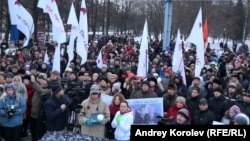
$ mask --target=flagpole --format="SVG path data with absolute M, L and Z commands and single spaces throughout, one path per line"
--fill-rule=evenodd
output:
M 170 40 L 171 30 L 172 10 L 172 0 L 164 0 L 165 2 L 165 10 L 164 25 L 163 41 L 163 43 L 162 50 L 164 51 L 165 50 L 170 51 Z

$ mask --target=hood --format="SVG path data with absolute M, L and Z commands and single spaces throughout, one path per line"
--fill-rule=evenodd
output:
M 13 83 L 15 79 L 19 79 L 20 81 L 18 83 L 19 86 L 22 82 L 22 78 L 18 75 L 17 75 L 13 77 Z
M 122 113 L 120 112 L 121 115 L 128 113 L 132 113 L 133 109 L 132 111 L 132 108 L 128 108 L 128 110 L 126 112 Z

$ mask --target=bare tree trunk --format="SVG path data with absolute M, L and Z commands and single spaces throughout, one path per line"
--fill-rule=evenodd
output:
M 38 7 L 37 9 L 38 0 L 35 0 L 33 4 L 32 10 L 33 8 L 32 12 L 33 11 L 32 15 L 34 23 L 34 40 L 37 41 L 37 30 L 36 26 L 37 28 L 38 18 Z
M 105 26 L 106 30 L 106 36 L 108 36 L 109 29 L 110 21 L 110 0 L 108 0 L 107 4 L 107 8 L 106 13 L 107 11 L 106 18 L 106 28 Z
M 247 3 L 245 10 L 245 18 L 243 31 L 242 42 L 243 43 L 245 43 L 246 33 L 248 22 L 248 18 L 249 14 L 248 16 L 249 12 L 249 7 L 250 1 L 248 0 Z

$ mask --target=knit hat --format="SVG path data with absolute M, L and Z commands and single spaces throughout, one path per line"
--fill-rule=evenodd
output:
M 243 113 L 240 113 L 236 115 L 234 119 L 234 121 L 238 123 L 240 125 L 249 125 L 249 120 L 248 116 Z
M 229 87 L 236 88 L 237 88 L 237 85 L 235 83 L 231 83 L 230 82 Z
M 11 83 L 12 84 L 7 84 L 5 87 L 6 92 L 7 90 L 8 89 L 13 89 L 15 95 L 15 88 L 13 84 Z
M 13 78 L 14 76 L 15 75 L 11 72 L 7 72 L 5 76 L 7 78 Z
M 122 89 L 121 88 L 120 89 L 121 85 L 119 82 L 117 82 L 113 84 L 113 87 L 118 90 Z
M 199 102 L 199 104 L 207 104 L 208 102 L 206 98 L 201 98 Z
M 145 84 L 149 86 L 149 82 L 146 80 L 147 81 L 143 81 L 142 84 L 142 85 Z
M 179 96 L 176 98 L 176 102 L 179 101 L 183 103 L 184 104 L 186 104 L 186 100 L 185 97 L 181 96 Z
M 241 112 L 240 108 L 236 105 L 232 105 L 234 106 L 231 106 L 230 111 L 232 111 L 237 114 Z
M 56 95 L 56 94 L 62 90 L 63 88 L 60 84 L 56 83 L 52 83 L 54 84 L 50 84 L 52 85 L 50 86 L 52 91 L 52 94 Z
M 93 84 L 90 89 L 90 94 L 99 94 L 100 93 L 100 89 L 99 85 L 95 84 Z
M 178 113 L 179 114 L 180 114 L 186 118 L 187 120 L 189 116 L 189 113 L 187 109 L 183 108 L 179 110 Z

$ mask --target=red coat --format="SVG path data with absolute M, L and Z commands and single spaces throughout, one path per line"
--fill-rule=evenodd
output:
M 176 105 L 175 103 L 172 107 L 171 106 L 167 112 L 168 113 L 163 116 L 166 118 L 168 118 L 173 117 L 173 118 L 175 121 L 178 113 L 178 112 L 181 108 L 180 107 L 179 109 Z M 186 108 L 189 112 L 189 120 L 191 123 L 191 116 L 190 112 L 185 104 L 184 107 L 181 107 L 184 108 Z
M 32 85 L 27 84 L 29 85 L 25 85 L 25 86 L 27 90 L 27 98 L 28 96 L 27 101 L 26 116 L 30 116 L 31 114 L 31 104 L 33 95 L 35 91 L 31 86 Z

